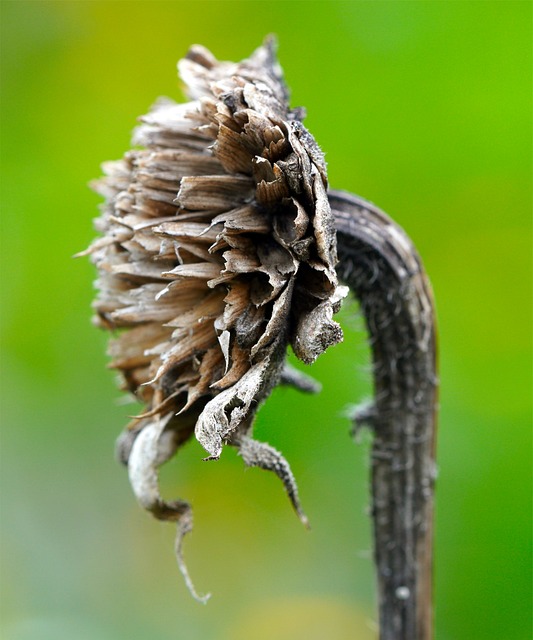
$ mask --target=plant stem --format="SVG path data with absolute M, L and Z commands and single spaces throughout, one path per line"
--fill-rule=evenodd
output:
M 373 205 L 351 194 L 331 191 L 329 199 L 337 224 L 339 261 L 337 269 L 340 279 L 350 286 L 360 303 L 369 334 L 372 351 L 375 399 L 372 406 L 359 411 L 355 417 L 356 428 L 364 424 L 373 430 L 372 461 L 372 515 L 379 604 L 380 640 L 430 640 L 433 636 L 432 589 L 433 502 L 437 395 L 435 317 L 431 288 L 420 259 L 411 241 L 400 227 Z

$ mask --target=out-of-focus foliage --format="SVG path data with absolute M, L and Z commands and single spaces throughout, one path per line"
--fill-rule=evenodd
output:
M 2 5 L 2 493 L 2 636 L 8 640 L 120 640 L 273 638 L 277 640 L 375 638 L 374 590 L 367 505 L 368 445 L 350 442 L 346 405 L 369 396 L 368 349 L 354 306 L 341 314 L 348 338 L 311 368 L 325 386 L 322 395 L 310 398 L 279 388 L 259 414 L 257 435 L 281 449 L 291 461 L 313 529 L 305 532 L 291 510 L 276 477 L 243 468 L 241 460 L 227 450 L 219 463 L 203 463 L 200 445 L 192 443 L 163 472 L 164 492 L 193 501 L 196 529 L 184 547 L 197 586 L 215 594 L 205 609 L 190 598 L 173 563 L 173 529 L 152 520 L 133 502 L 125 471 L 113 461 L 113 440 L 136 407 L 121 404 L 104 356 L 106 337 L 89 326 L 92 268 L 87 261 L 70 259 L 95 236 L 90 224 L 99 200 L 85 185 L 100 174 L 99 162 L 122 156 L 136 119 L 159 94 L 181 99 L 174 64 L 193 42 L 203 43 L 222 59 L 241 59 L 273 31 L 280 37 L 280 58 L 293 93 L 292 104 L 308 107 L 307 124 L 327 154 L 331 185 L 356 192 L 380 204 L 407 229 L 420 250 L 434 285 L 439 315 L 442 379 L 436 553 L 436 639 L 471 638 L 521 640 L 530 636 L 530 428 L 531 2 L 44 2 L 4 1 Z

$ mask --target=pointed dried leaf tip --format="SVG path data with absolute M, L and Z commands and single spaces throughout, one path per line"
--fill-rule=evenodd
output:
M 193 591 L 181 558 L 181 536 L 192 526 L 187 502 L 166 503 L 159 494 L 156 469 L 194 433 L 211 458 L 219 458 L 225 443 L 238 447 L 247 465 L 272 469 L 282 478 L 295 508 L 304 522 L 293 477 L 282 455 L 267 445 L 251 446 L 249 434 L 256 409 L 282 377 L 287 345 L 306 363 L 314 361 L 327 347 L 343 339 L 340 327 L 331 319 L 346 291 L 337 285 L 335 231 L 327 197 L 326 168 L 321 150 L 299 119 L 304 110 L 289 110 L 287 91 L 271 39 L 241 63 L 219 62 L 204 47 L 194 46 L 178 67 L 190 101 L 179 105 L 167 99 L 156 102 L 134 133 L 133 143 L 143 148 L 127 152 L 122 160 L 104 164 L 105 175 L 93 187 L 106 198 L 96 228 L 102 235 L 88 250 L 98 270 L 98 296 L 94 304 L 96 324 L 109 330 L 124 329 L 110 343 L 111 366 L 119 370 L 125 388 L 147 406 L 142 415 L 133 421 L 119 443 L 120 459 L 128 465 L 131 483 L 141 505 L 161 519 L 188 523 L 180 529 L 178 543 L 180 566 Z

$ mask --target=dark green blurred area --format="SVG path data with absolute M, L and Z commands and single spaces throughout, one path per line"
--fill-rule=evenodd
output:
M 193 501 L 196 528 L 184 545 L 189 567 L 199 589 L 214 593 L 206 608 L 190 599 L 173 560 L 173 530 L 144 514 L 130 493 L 126 472 L 113 459 L 114 440 L 135 408 L 118 403 L 113 373 L 106 370 L 105 336 L 89 324 L 94 272 L 88 261 L 70 258 L 90 243 L 99 198 L 86 188 L 103 160 L 121 157 L 137 119 L 160 94 L 182 99 L 174 65 L 192 43 L 206 44 L 221 59 L 245 58 L 270 31 L 277 34 L 293 106 L 305 104 L 309 115 L 305 122 L 327 154 L 331 186 L 351 190 L 379 204 L 407 230 L 417 245 L 433 282 L 439 315 L 442 380 L 436 539 L 436 619 L 438 640 L 524 640 L 531 636 L 531 2 L 11 2 L 1 2 L 2 24 L 2 511 L 1 636 L 7 640 L 213 639 L 335 640 L 376 638 L 374 586 L 367 507 L 368 443 L 351 443 L 346 408 L 371 394 L 367 345 L 355 304 L 341 313 L 347 341 L 324 355 L 310 370 L 325 387 L 318 397 L 277 389 L 258 416 L 257 435 L 282 450 L 293 466 L 313 531 L 302 530 L 276 478 L 256 470 L 244 471 L 242 461 L 229 449 L 218 463 L 203 464 L 201 447 L 193 442 L 161 473 L 165 493 Z

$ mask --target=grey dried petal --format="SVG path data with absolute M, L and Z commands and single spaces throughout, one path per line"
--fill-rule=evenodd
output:
M 196 600 L 205 603 L 209 599 L 210 594 L 203 596 L 198 595 L 191 580 L 182 556 L 182 541 L 185 534 L 192 530 L 192 513 L 190 505 L 183 501 L 164 501 L 160 494 L 157 475 L 157 468 L 174 454 L 178 445 L 177 441 L 170 437 L 164 438 L 165 429 L 172 419 L 172 413 L 163 418 L 155 420 L 147 424 L 137 436 L 128 455 L 128 467 L 130 483 L 140 505 L 160 520 L 177 522 L 177 530 L 175 550 L 179 568 L 190 592 Z
M 212 459 L 220 456 L 225 443 L 239 448 L 245 463 L 275 471 L 282 480 L 302 520 L 294 479 L 283 457 L 268 445 L 251 443 L 250 435 L 255 411 L 278 382 L 290 383 L 309 392 L 315 386 L 283 368 L 288 344 L 304 362 L 311 362 L 329 346 L 343 339 L 339 325 L 331 319 L 345 290 L 337 286 L 335 232 L 327 195 L 326 169 L 322 153 L 301 122 L 302 110 L 290 111 L 281 69 L 277 63 L 271 39 L 241 63 L 219 62 L 204 47 L 194 46 L 178 66 L 191 101 L 179 105 L 168 99 L 158 100 L 134 132 L 133 144 L 144 148 L 127 152 L 122 160 L 104 164 L 105 176 L 93 186 L 106 199 L 96 226 L 101 235 L 87 251 L 98 269 L 98 297 L 94 304 L 98 326 L 123 332 L 110 343 L 111 366 L 120 371 L 124 387 L 145 404 L 145 411 L 127 427 L 132 435 L 120 436 L 119 458 L 128 464 L 131 482 L 140 503 L 157 517 L 181 522 L 177 542 L 179 564 L 192 590 L 181 556 L 181 535 L 192 526 L 187 502 L 166 503 L 159 496 L 156 468 L 194 434 Z
M 271 385 L 272 378 L 280 374 L 275 370 L 280 364 L 267 357 L 247 370 L 245 374 L 230 388 L 221 392 L 208 402 L 198 419 L 195 430 L 195 436 L 209 454 L 209 459 L 215 459 L 220 457 L 224 442 L 228 441 L 233 433 L 250 418 L 253 409 L 253 405 L 262 394 L 266 394 L 266 387 Z

